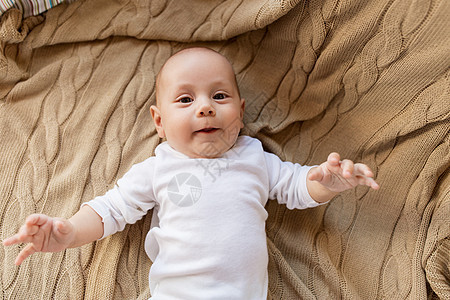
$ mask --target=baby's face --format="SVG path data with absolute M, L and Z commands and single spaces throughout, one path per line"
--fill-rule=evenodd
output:
M 196 48 L 182 51 L 169 59 L 160 75 L 157 88 L 158 106 L 152 106 L 151 111 L 156 128 L 160 137 L 165 137 L 172 148 L 192 158 L 214 158 L 219 157 L 233 146 L 243 125 L 242 121 L 244 110 L 244 100 L 240 98 L 233 71 L 231 66 L 227 60 L 219 54 L 209 50 Z

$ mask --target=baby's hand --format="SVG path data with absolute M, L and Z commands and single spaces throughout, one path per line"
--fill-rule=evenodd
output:
M 20 229 L 18 233 L 4 240 L 2 245 L 7 246 L 23 243 L 29 243 L 18 255 L 15 261 L 15 265 L 20 265 L 27 257 L 37 252 L 56 252 L 61 251 L 69 247 L 75 237 L 74 228 L 71 222 L 67 220 L 58 218 L 53 218 L 40 214 L 35 214 L 28 216 L 24 224 Z
M 311 169 L 308 175 L 309 180 L 318 182 L 332 192 L 337 193 L 353 188 L 359 185 L 365 185 L 375 189 L 379 189 L 379 186 L 373 178 L 374 174 L 367 165 L 359 163 L 353 163 L 353 161 L 345 159 L 341 161 L 339 154 L 334 152 L 329 155 L 327 161 L 315 168 Z

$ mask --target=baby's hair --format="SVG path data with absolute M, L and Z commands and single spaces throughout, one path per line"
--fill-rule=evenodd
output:
M 167 59 L 157 74 L 155 81 L 156 103 L 157 107 L 158 105 L 158 94 L 160 78 L 163 71 L 166 65 L 171 59 L 172 58 L 178 55 L 183 53 L 197 50 L 206 51 L 208 51 L 217 54 L 226 59 L 226 60 L 229 64 L 233 72 L 233 74 L 234 82 L 237 88 L 239 99 L 240 97 L 240 92 L 235 73 L 233 66 L 229 60 L 228 59 L 228 58 L 223 55 L 215 50 L 205 47 L 190 47 L 181 50 L 175 53 Z

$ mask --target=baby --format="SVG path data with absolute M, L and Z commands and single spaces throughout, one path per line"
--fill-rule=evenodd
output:
M 265 228 L 267 213 L 264 207 L 268 199 L 275 199 L 290 209 L 314 207 L 328 201 L 340 192 L 364 184 L 374 189 L 379 188 L 369 167 L 363 164 L 355 164 L 349 160 L 341 160 L 337 153 L 330 154 L 327 161 L 316 167 L 309 167 L 282 161 L 276 156 L 264 151 L 259 140 L 246 136 L 239 136 L 246 102 L 240 96 L 232 66 L 225 57 L 212 50 L 204 48 L 189 48 L 176 53 L 167 61 L 158 75 L 156 83 L 157 104 L 150 109 L 159 137 L 167 139 L 155 149 L 155 156 L 133 166 L 117 183 L 115 187 L 104 195 L 84 204 L 78 212 L 68 220 L 39 214 L 29 216 L 18 233 L 2 242 L 5 246 L 28 243 L 16 258 L 17 266 L 35 252 L 55 252 L 89 243 L 124 229 L 126 224 L 134 223 L 153 208 L 160 222 L 151 228 L 146 237 L 145 250 L 153 262 L 149 276 L 152 299 L 266 299 L 268 282 L 267 266 L 268 262 Z

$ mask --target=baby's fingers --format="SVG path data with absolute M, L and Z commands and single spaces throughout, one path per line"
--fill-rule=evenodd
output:
M 310 170 L 308 174 L 308 179 L 314 181 L 320 181 L 322 180 L 324 176 L 323 172 L 320 167 L 315 167 L 311 169 Z
M 16 233 L 16 235 L 10 237 L 5 239 L 4 241 L 3 239 L 3 245 L 5 246 L 9 246 L 14 245 L 20 243 L 21 243 L 18 238 Z
M 19 266 L 25 259 L 36 252 L 36 251 L 33 244 L 28 244 L 18 255 L 16 258 L 15 263 L 15 265 Z
M 361 163 L 358 163 L 354 165 L 354 172 L 356 177 L 357 175 L 360 186 L 361 185 L 365 185 L 370 187 L 374 189 L 379 189 L 379 186 L 377 182 L 373 179 L 374 175 L 371 169 L 366 165 Z
M 36 252 L 36 251 L 33 244 L 28 244 L 17 256 L 15 261 L 15 265 L 19 265 L 28 257 Z M 16 244 L 22 243 L 23 238 L 19 238 L 19 234 L 18 234 L 6 239 L 3 241 L 3 245 L 8 246 Z
M 3 243 L 4 246 L 9 246 L 22 243 L 26 243 L 31 241 L 33 235 L 28 233 L 31 231 L 29 230 L 34 231 L 34 228 L 27 228 L 29 227 L 25 225 L 23 226 L 22 226 L 18 233 L 4 240 Z
M 41 214 L 32 214 L 26 218 L 25 225 L 30 226 L 42 226 L 44 225 L 51 220 L 51 218 L 45 215 Z
M 355 167 L 353 161 L 346 159 L 341 162 L 342 173 L 344 177 L 344 178 L 348 178 L 352 177 L 354 173 L 354 169 Z
M 34 214 L 27 217 L 24 225 L 22 225 L 17 234 L 14 235 L 8 238 L 3 241 L 3 245 L 8 246 L 21 243 L 27 243 L 32 241 L 34 235 L 38 233 L 40 226 L 44 225 L 48 221 L 48 217 L 44 215 Z
M 328 164 L 332 165 L 333 166 L 338 166 L 340 163 L 340 156 L 337 152 L 334 152 L 330 153 L 327 159 Z
M 369 177 L 369 178 L 366 179 L 366 185 L 376 190 L 378 190 L 380 188 L 378 184 L 374 179 Z
M 356 175 L 360 175 L 368 177 L 373 177 L 374 175 L 372 171 L 367 165 L 360 163 L 356 163 L 355 166 L 355 173 Z
M 359 186 L 360 185 L 365 185 L 372 188 L 376 190 L 379 189 L 379 185 L 377 183 L 373 178 L 366 176 L 357 176 Z

